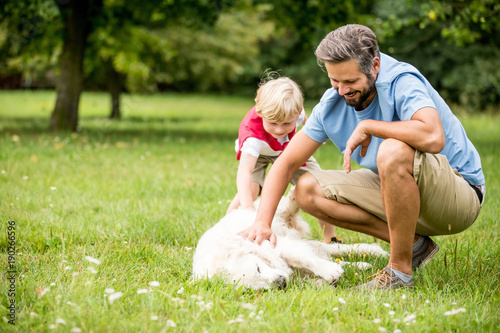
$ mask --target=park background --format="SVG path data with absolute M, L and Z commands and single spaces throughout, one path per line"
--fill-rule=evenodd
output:
M 498 247 L 500 118 L 498 105 L 500 98 L 500 4 L 493 0 L 397 1 L 226 1 L 48 0 L 0 1 L 0 200 L 2 265 L 9 265 L 9 222 L 15 221 L 15 298 L 11 297 L 7 268 L 2 276 L 0 331 L 126 332 L 189 331 L 368 331 L 494 331 L 498 327 L 499 281 Z M 386 265 L 383 259 L 348 257 L 347 260 L 369 260 L 375 267 L 366 273 L 348 269 L 336 288 L 316 286 L 312 281 L 295 279 L 286 291 L 253 292 L 226 286 L 219 280 L 193 283 L 190 276 L 193 251 L 201 234 L 222 217 L 234 193 L 237 163 L 233 154 L 239 121 L 252 106 L 257 84 L 269 69 L 295 79 L 303 89 L 308 115 L 330 82 L 314 58 L 314 48 L 328 32 L 345 23 L 367 24 L 376 32 L 382 51 L 416 66 L 452 106 L 481 155 L 487 181 L 486 203 L 475 226 L 462 234 L 436 238 L 441 250 L 428 268 L 417 273 L 417 290 L 412 293 L 354 294 L 349 290 Z M 314 155 L 324 168 L 341 169 L 342 157 L 329 142 Z M 339 236 L 348 242 L 375 242 L 373 238 L 339 229 Z M 313 228 L 313 238 L 321 237 L 313 218 L 303 214 Z M 8 323 L 12 298 L 15 302 L 15 326 Z

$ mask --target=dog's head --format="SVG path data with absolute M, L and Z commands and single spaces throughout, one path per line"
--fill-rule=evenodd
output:
M 232 254 L 225 267 L 226 278 L 229 282 L 234 283 L 239 286 L 249 287 L 253 289 L 268 289 L 277 287 L 282 288 L 286 287 L 286 282 L 289 278 L 292 272 L 285 262 L 278 255 L 273 255 L 272 251 L 269 252 L 263 249 L 259 251 L 247 251 L 241 249 Z

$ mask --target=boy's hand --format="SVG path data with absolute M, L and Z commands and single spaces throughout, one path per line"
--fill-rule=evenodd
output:
M 237 234 L 251 241 L 255 241 L 260 246 L 265 239 L 269 240 L 272 246 L 275 247 L 277 240 L 275 235 L 272 231 L 270 227 L 264 224 L 254 223 L 253 225 L 243 231 Z

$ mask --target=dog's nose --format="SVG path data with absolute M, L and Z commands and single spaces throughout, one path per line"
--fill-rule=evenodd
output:
M 285 289 L 287 284 L 285 277 L 281 276 L 279 276 L 277 280 L 276 279 L 275 284 L 279 287 L 277 288 L 284 289 Z

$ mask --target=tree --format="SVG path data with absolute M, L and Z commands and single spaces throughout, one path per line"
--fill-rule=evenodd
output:
M 78 110 L 79 98 L 83 87 L 84 69 L 84 60 L 89 40 L 93 41 L 114 36 L 123 36 L 118 44 L 125 45 L 130 49 L 136 45 L 130 45 L 129 37 L 120 31 L 140 31 L 144 29 L 159 30 L 173 25 L 190 26 L 203 26 L 213 24 L 223 8 L 221 3 L 202 0 L 186 0 L 182 1 L 162 0 L 118 0 L 114 1 L 90 0 L 31 0 L 29 1 L 11 1 L 0 4 L 2 10 L 0 16 L 11 36 L 17 34 L 22 23 L 26 18 L 35 17 L 48 9 L 55 21 L 62 23 L 49 30 L 52 36 L 57 35 L 62 42 L 62 50 L 60 56 L 60 74 L 58 83 L 56 104 L 50 120 L 50 127 L 54 130 L 78 130 Z M 114 109 L 113 117 L 119 117 L 118 102 L 123 80 L 119 67 L 120 59 L 126 59 L 127 52 L 118 50 L 117 47 L 108 47 L 108 51 L 114 51 L 118 53 L 108 55 L 99 62 L 100 69 L 107 79 L 107 87 L 112 92 Z M 23 38 L 16 49 L 7 43 L 2 44 L 3 48 L 9 49 L 10 55 L 20 57 L 21 53 L 46 43 L 43 29 L 37 29 L 35 38 Z M 137 68 L 144 70 L 144 64 L 139 61 L 138 64 L 130 64 L 129 68 Z M 102 34 L 94 38 L 90 37 L 97 31 Z M 51 52 L 46 48 L 35 53 Z M 59 10 L 55 14 L 54 7 Z M 238 0 L 231 4 L 236 5 Z
M 490 106 L 497 106 L 500 100 L 500 2 L 493 0 L 439 0 L 412 1 L 384 0 L 379 1 L 374 11 L 376 18 L 369 23 L 376 32 L 383 50 L 402 60 L 412 63 L 424 73 L 429 80 L 449 101 L 462 104 L 476 110 L 482 110 Z
M 69 129 L 76 132 L 78 126 L 78 111 L 80 95 L 82 91 L 84 78 L 83 65 L 84 56 L 88 35 L 92 28 L 92 19 L 94 13 L 99 13 L 102 9 L 102 0 L 69 0 L 67 1 L 56 1 L 57 5 L 60 11 L 63 23 L 63 45 L 60 63 L 60 75 L 57 90 L 57 98 L 55 106 L 50 119 L 50 125 L 53 130 Z

